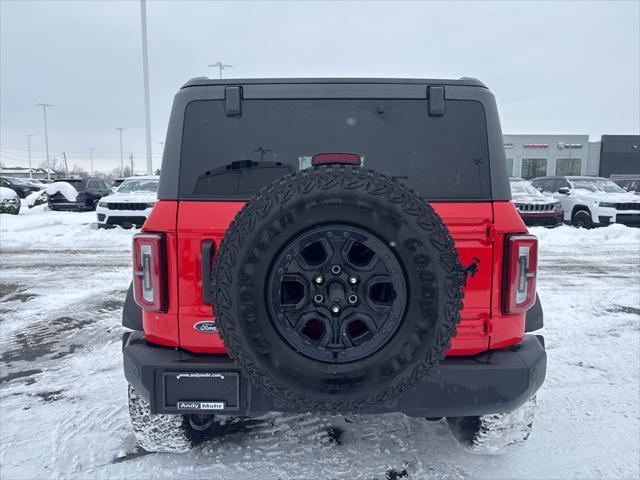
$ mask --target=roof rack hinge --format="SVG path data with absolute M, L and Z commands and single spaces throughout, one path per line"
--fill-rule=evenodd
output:
M 429 111 L 429 116 L 440 116 L 444 115 L 445 111 L 445 90 L 443 86 L 429 86 L 428 89 Z
M 242 91 L 240 86 L 229 86 L 225 88 L 226 110 L 226 116 L 241 116 L 241 111 Z

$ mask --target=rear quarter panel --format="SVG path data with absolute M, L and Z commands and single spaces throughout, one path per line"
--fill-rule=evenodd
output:
M 176 226 L 178 207 L 178 201 L 158 201 L 152 210 L 151 214 L 142 227 L 142 232 L 156 232 L 164 234 L 166 245 L 166 256 L 168 308 L 165 313 L 143 311 L 143 327 L 146 339 L 157 344 L 176 347 L 180 345 L 178 322 L 179 301 L 178 282 L 178 271 L 177 254 L 178 250 Z

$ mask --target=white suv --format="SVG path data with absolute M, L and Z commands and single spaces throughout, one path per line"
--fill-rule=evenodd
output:
M 532 180 L 531 184 L 540 191 L 551 194 L 561 202 L 564 212 L 564 221 L 578 227 L 589 228 L 617 223 L 633 226 L 640 226 L 640 198 L 626 191 L 609 179 L 599 177 L 558 176 L 554 177 L 542 177 Z
M 124 228 L 141 227 L 150 213 L 157 199 L 157 192 L 159 180 L 159 176 L 138 176 L 127 178 L 118 188 L 116 192 L 102 198 L 97 205 L 96 210 L 99 228 L 111 228 L 119 225 Z

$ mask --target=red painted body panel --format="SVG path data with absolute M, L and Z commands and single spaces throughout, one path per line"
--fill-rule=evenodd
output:
M 471 355 L 487 350 L 489 346 L 489 337 L 486 330 L 486 325 L 489 320 L 490 312 L 490 301 L 492 274 L 492 245 L 487 236 L 487 228 L 493 223 L 493 212 L 490 203 L 432 203 L 433 207 L 446 224 L 455 242 L 462 266 L 471 264 L 476 257 L 479 261 L 477 274 L 472 277 L 468 277 L 465 289 L 464 307 L 461 313 L 461 321 L 457 328 L 457 335 L 452 339 L 451 348 L 447 351 L 447 355 Z
M 202 302 L 202 260 L 201 249 L 203 240 L 213 240 L 218 245 L 230 223 L 242 206 L 243 202 L 179 202 L 159 201 L 143 227 L 143 231 L 165 232 L 167 239 L 167 252 L 169 307 L 166 314 L 144 313 L 144 327 L 147 340 L 165 345 L 177 346 L 198 353 L 226 353 L 219 335 L 202 333 L 195 330 L 193 325 L 200 321 L 213 319 L 212 307 Z M 471 355 L 493 348 L 501 348 L 521 342 L 524 332 L 524 315 L 502 315 L 501 308 L 504 234 L 526 232 L 526 228 L 512 203 L 508 202 L 482 203 L 432 203 L 433 207 L 445 222 L 455 242 L 463 265 L 471 264 L 475 257 L 479 260 L 477 274 L 467 279 L 462 319 L 447 355 Z
M 180 271 L 179 284 L 180 308 L 180 320 L 179 324 L 181 345 L 185 349 L 196 352 L 225 353 L 226 351 L 218 334 L 209 334 L 198 332 L 193 328 L 194 324 L 200 321 L 213 319 L 212 306 L 203 304 L 201 270 L 202 272 L 202 256 L 201 252 L 202 242 L 206 240 L 214 240 L 216 245 L 219 245 L 227 228 L 237 213 L 243 206 L 243 202 L 180 202 L 179 208 L 178 225 L 179 238 L 178 245 Z
M 142 231 L 164 233 L 166 241 L 167 256 L 166 260 L 167 272 L 167 287 L 168 291 L 167 302 L 167 312 L 163 313 L 143 311 L 143 326 L 146 338 L 151 342 L 168 346 L 181 346 L 178 331 L 178 313 L 179 309 L 178 284 L 178 266 L 176 262 L 177 241 L 176 226 L 178 207 L 178 201 L 158 201 L 143 226 Z
M 490 349 L 496 349 L 505 348 L 519 343 L 523 340 L 526 313 L 505 315 L 502 312 L 502 283 L 504 268 L 504 238 L 506 234 L 527 233 L 527 228 L 514 206 L 511 202 L 493 202 L 495 238 L 494 245 L 494 264 L 492 298 L 492 316 L 489 328 L 491 337 Z

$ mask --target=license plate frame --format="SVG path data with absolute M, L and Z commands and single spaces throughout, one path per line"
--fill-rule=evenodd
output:
M 189 412 L 219 412 L 237 411 L 240 407 L 240 376 L 238 372 L 220 371 L 176 371 L 162 372 L 162 388 L 164 408 L 168 411 L 173 410 L 180 413 Z

